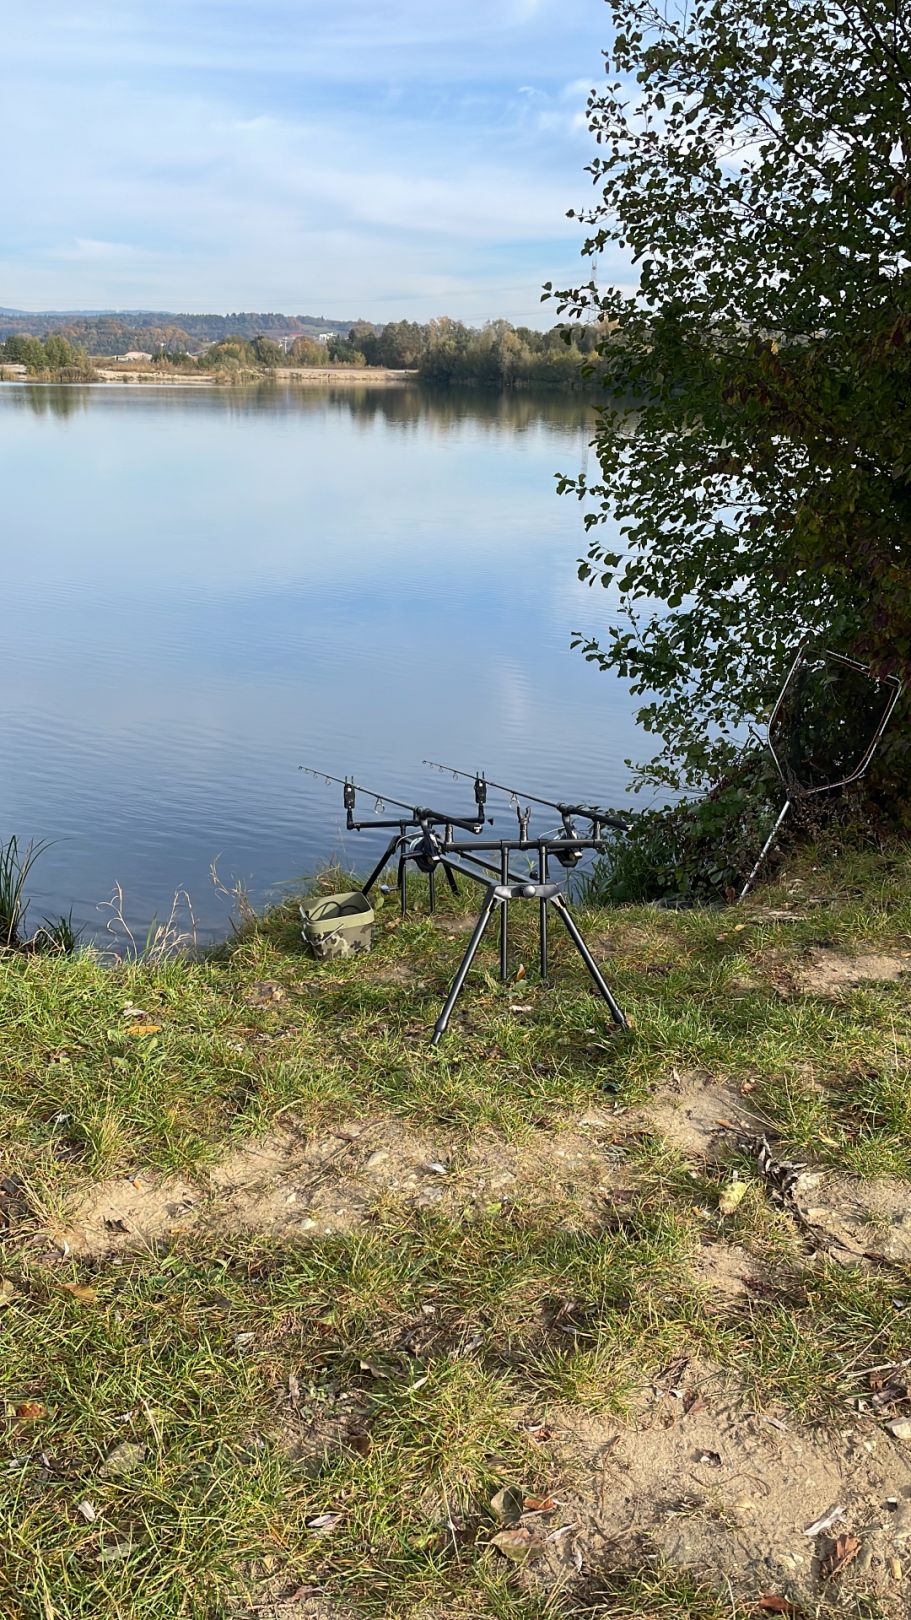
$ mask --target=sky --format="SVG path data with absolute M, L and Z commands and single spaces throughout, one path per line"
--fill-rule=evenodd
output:
M 603 78 L 610 12 L 599 0 L 223 0 L 0 0 L 3 76 L 0 104 L 0 305 L 29 310 L 99 308 L 224 312 L 244 309 L 383 321 L 448 314 L 475 324 L 496 316 L 544 327 L 557 319 L 554 305 L 539 302 L 542 281 L 563 285 L 585 279 L 580 227 L 565 211 L 588 202 L 592 183 L 584 171 L 595 149 L 583 116 L 588 90 Z

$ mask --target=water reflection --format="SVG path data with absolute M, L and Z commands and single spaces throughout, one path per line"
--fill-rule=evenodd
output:
M 207 872 L 217 854 L 223 874 L 244 877 L 256 899 L 333 853 L 366 865 L 374 843 L 344 837 L 338 799 L 296 770 L 301 761 L 343 774 L 351 768 L 399 797 L 427 798 L 426 755 L 488 770 L 548 795 L 621 798 L 627 779 L 624 757 L 643 752 L 623 683 L 596 673 L 568 648 L 573 628 L 601 628 L 614 609 L 608 592 L 588 593 L 575 578 L 575 559 L 584 546 L 577 505 L 554 496 L 554 473 L 578 467 L 590 432 L 589 408 L 580 399 L 439 393 L 399 387 L 114 388 L 0 387 L 0 478 L 4 490 L 3 565 L 8 622 L 17 630 L 0 645 L 0 829 L 56 840 L 40 871 L 37 911 L 74 907 L 78 920 L 99 927 L 95 906 L 121 881 L 136 926 L 165 911 L 177 885 L 188 887 L 205 928 L 224 926 Z
M 400 426 L 417 426 L 442 431 L 468 421 L 479 427 L 486 424 L 495 429 L 520 432 L 539 425 L 582 431 L 593 419 L 593 404 L 581 395 L 429 388 L 417 385 L 339 384 L 324 387 L 268 380 L 241 386 L 167 382 L 159 385 L 38 384 L 0 383 L 5 403 L 40 416 L 51 415 L 66 418 L 95 406 L 117 408 L 124 395 L 156 412 L 185 412 L 190 394 L 196 408 L 242 418 L 272 413 L 277 415 L 330 414 Z
M 11 404 L 39 416 L 51 415 L 64 418 L 88 409 L 90 397 L 89 389 L 87 385 L 18 384 L 0 384 L 5 397 Z

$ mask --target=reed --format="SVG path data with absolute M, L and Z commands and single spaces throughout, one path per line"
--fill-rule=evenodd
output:
M 5 845 L 0 845 L 0 948 L 14 949 L 22 943 L 22 928 L 28 907 L 25 892 L 29 875 L 38 858 L 50 845 L 45 841 L 32 841 L 21 850 L 17 837 L 13 834 Z

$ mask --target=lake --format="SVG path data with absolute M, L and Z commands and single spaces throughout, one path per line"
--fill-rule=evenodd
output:
M 261 903 L 331 856 L 363 869 L 383 845 L 376 835 L 345 834 L 340 793 L 298 771 L 302 763 L 357 779 L 405 800 L 471 808 L 471 792 L 421 766 L 428 756 L 545 794 L 621 803 L 629 785 L 625 757 L 647 757 L 651 741 L 637 732 L 626 684 L 587 664 L 568 644 L 573 629 L 602 630 L 617 607 L 613 594 L 579 584 L 575 565 L 586 544 L 578 502 L 555 494 L 554 475 L 585 464 L 592 412 L 579 399 L 428 393 L 417 388 L 226 388 L 48 387 L 0 384 L 0 501 L 6 630 L 0 649 L 0 835 L 53 841 L 34 873 L 31 921 L 70 909 L 91 937 L 105 930 L 103 903 L 120 883 L 130 924 L 143 931 L 153 914 L 164 915 L 178 886 L 189 891 L 203 938 L 225 931 L 227 906 L 210 881 L 210 863 Z M 492 802 L 498 830 L 512 831 L 514 820 L 504 798 Z

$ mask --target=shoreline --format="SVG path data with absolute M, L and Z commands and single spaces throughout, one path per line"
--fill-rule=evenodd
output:
M 194 374 L 186 373 L 161 374 L 148 368 L 120 369 L 97 367 L 97 376 L 90 381 L 74 382 L 4 375 L 4 368 L 0 365 L 0 383 L 37 387 L 100 387 L 119 386 L 142 387 L 212 387 L 225 388 L 255 386 L 271 381 L 312 386 L 340 383 L 347 385 L 397 386 L 417 384 L 420 379 L 417 369 L 399 370 L 377 367 L 365 368 L 306 368 L 280 367 L 238 378 L 216 372 Z

